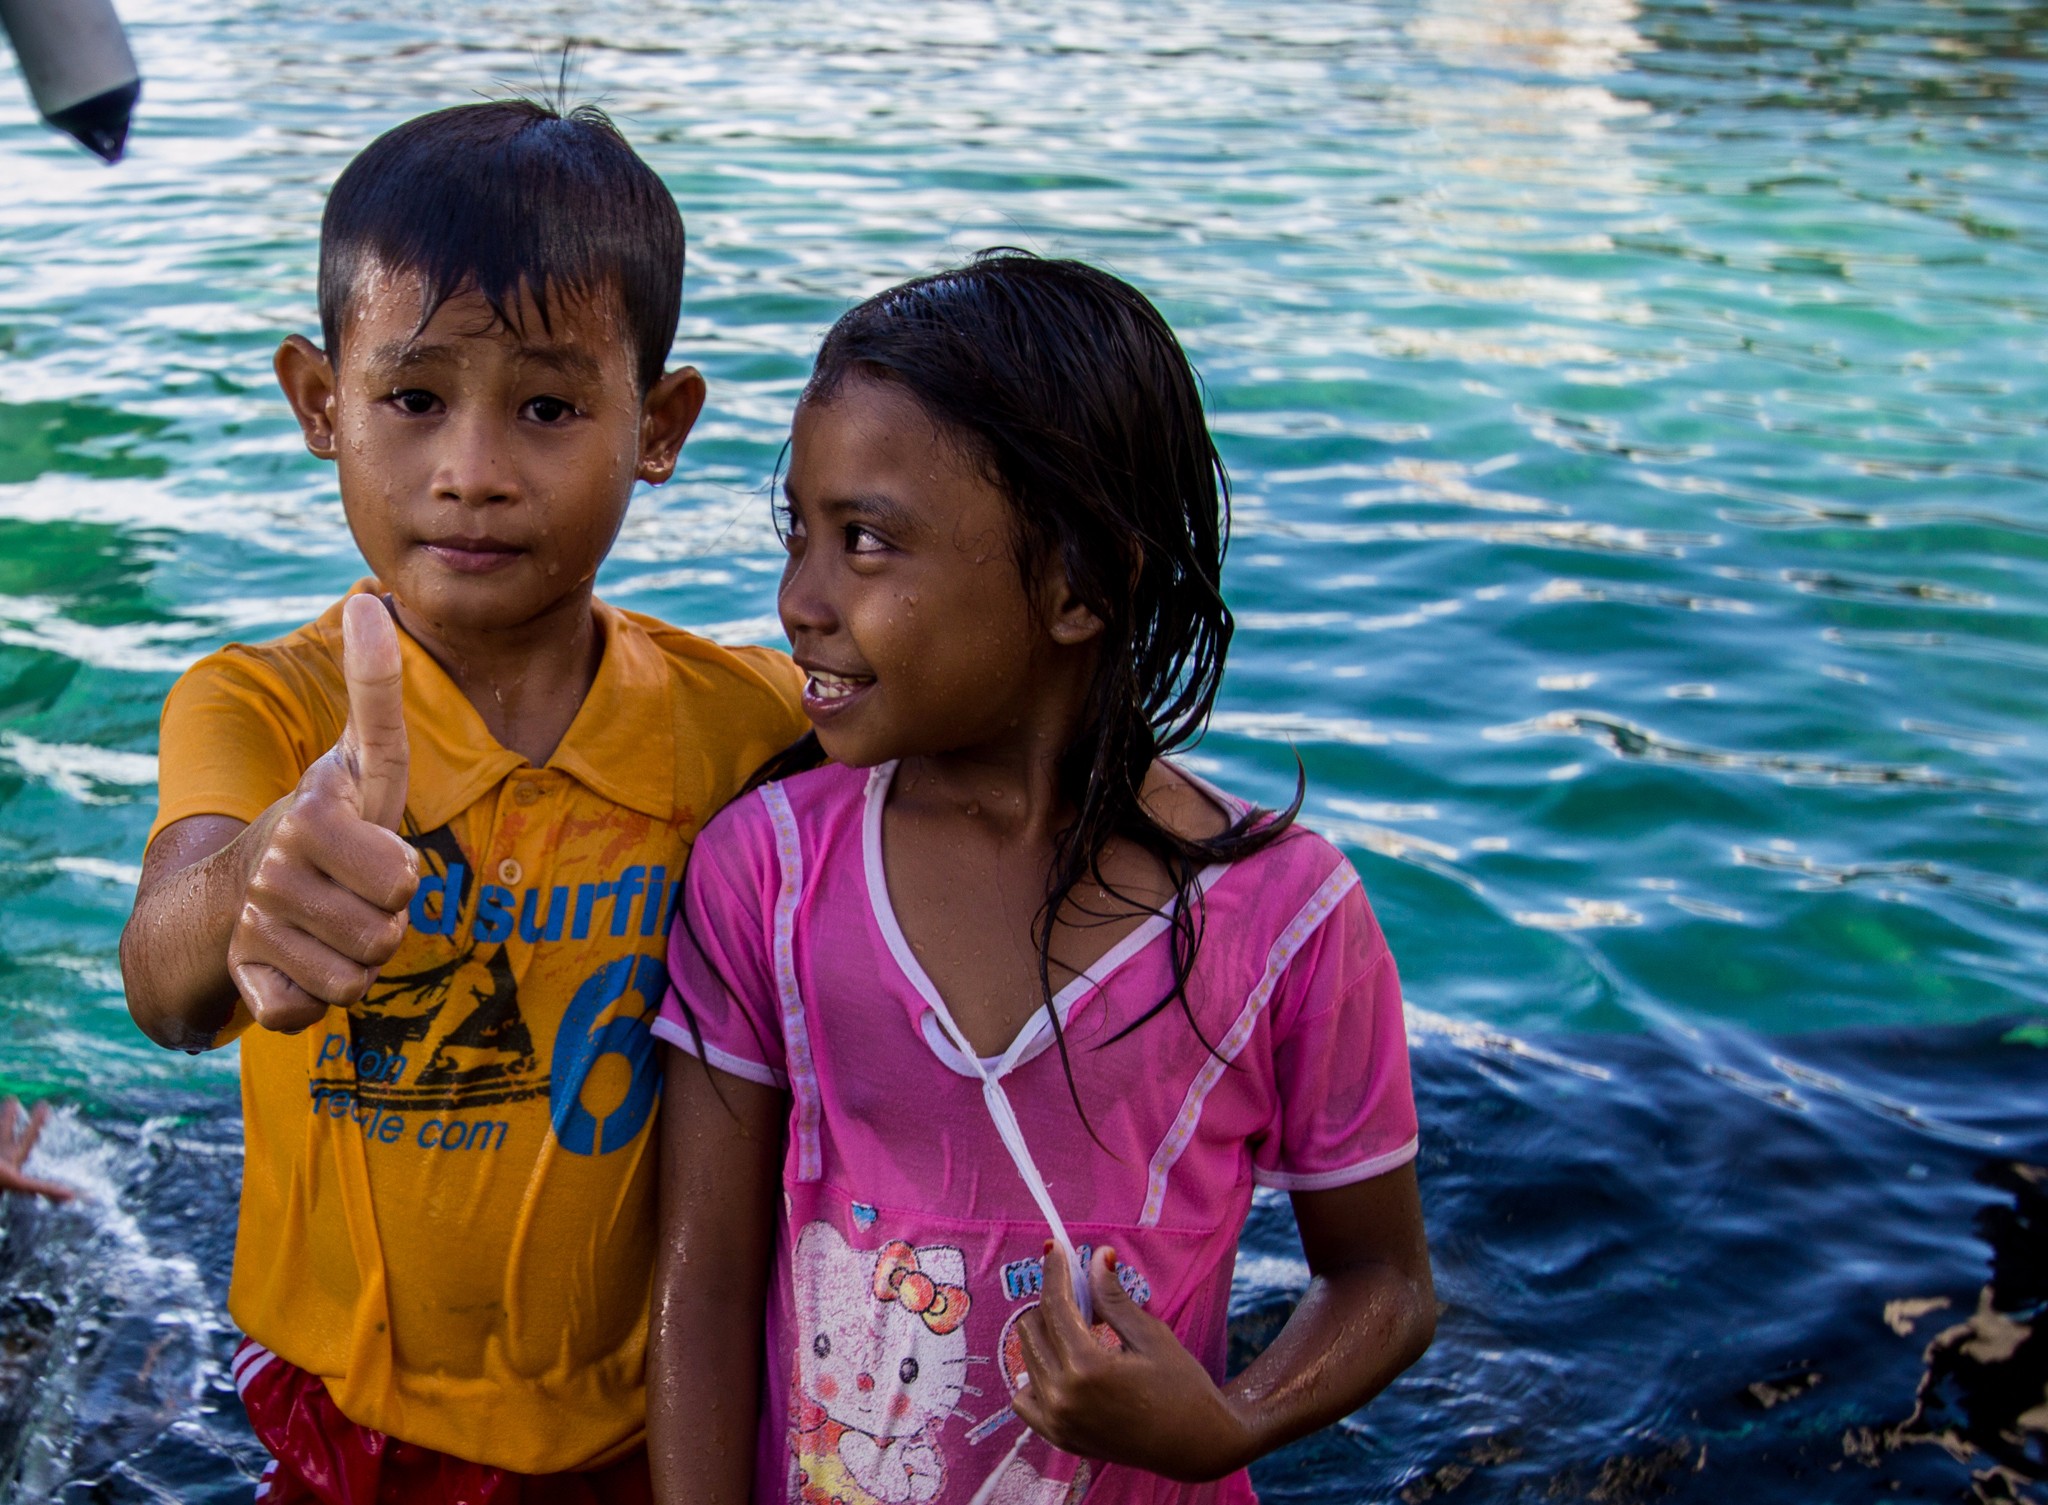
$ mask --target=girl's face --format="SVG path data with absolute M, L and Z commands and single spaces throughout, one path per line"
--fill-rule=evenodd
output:
M 844 765 L 869 766 L 895 758 L 975 751 L 1031 751 L 1035 742 L 1061 746 L 1093 659 L 1085 649 L 1101 624 L 1055 583 L 1041 604 L 1029 598 L 1014 558 L 1010 506 L 1003 494 L 907 393 L 891 383 L 850 376 L 827 401 L 802 403 L 795 417 L 786 492 L 789 548 L 777 605 L 796 660 L 809 676 L 802 701 L 827 755 Z

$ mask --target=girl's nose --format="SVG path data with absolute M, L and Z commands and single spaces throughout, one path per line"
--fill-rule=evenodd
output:
M 779 615 L 787 636 L 794 642 L 799 632 L 820 635 L 832 633 L 838 627 L 838 617 L 822 579 L 825 572 L 822 564 L 809 564 L 803 554 L 792 554 L 786 565 L 777 600 Z

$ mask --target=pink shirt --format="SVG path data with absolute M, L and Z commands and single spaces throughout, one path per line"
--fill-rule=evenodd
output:
M 976 1062 L 898 926 L 884 879 L 881 818 L 894 764 L 868 770 L 828 767 L 768 786 L 728 808 L 702 832 L 687 871 L 684 917 L 670 938 L 671 989 L 654 1034 L 734 1075 L 788 1090 L 791 1098 L 756 1499 L 813 1505 L 1060 1505 L 1064 1502 L 1244 1502 L 1255 1498 L 1245 1475 L 1194 1488 L 1121 1466 L 1095 1466 L 1053 1449 L 1012 1415 L 1007 1398 L 1022 1373 L 1013 1325 L 1038 1300 L 1048 1219 L 1026 1178 L 1033 1175 L 1076 1244 L 1114 1243 L 1123 1285 L 1222 1380 L 1235 1246 L 1256 1184 L 1291 1190 L 1330 1188 L 1376 1176 L 1413 1158 L 1417 1134 L 1395 966 L 1350 864 L 1324 840 L 1298 828 L 1256 856 L 1203 873 L 1203 942 L 1188 994 L 1200 1037 L 1177 1003 L 1111 1045 L 1116 1032 L 1166 996 L 1172 978 L 1165 920 L 1148 920 L 1057 996 L 1076 1084 L 1101 1145 L 1081 1122 L 1042 1012 L 1001 1057 Z

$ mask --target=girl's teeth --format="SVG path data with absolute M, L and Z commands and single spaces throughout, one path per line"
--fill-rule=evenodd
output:
M 860 688 L 861 682 L 834 675 L 815 673 L 809 677 L 809 691 L 815 698 L 824 699 L 843 698 Z

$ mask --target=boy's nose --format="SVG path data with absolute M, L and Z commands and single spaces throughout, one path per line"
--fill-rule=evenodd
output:
M 435 497 L 474 506 L 510 500 L 516 491 L 516 479 L 506 459 L 509 437 L 483 415 L 458 417 L 444 426 L 434 476 Z

